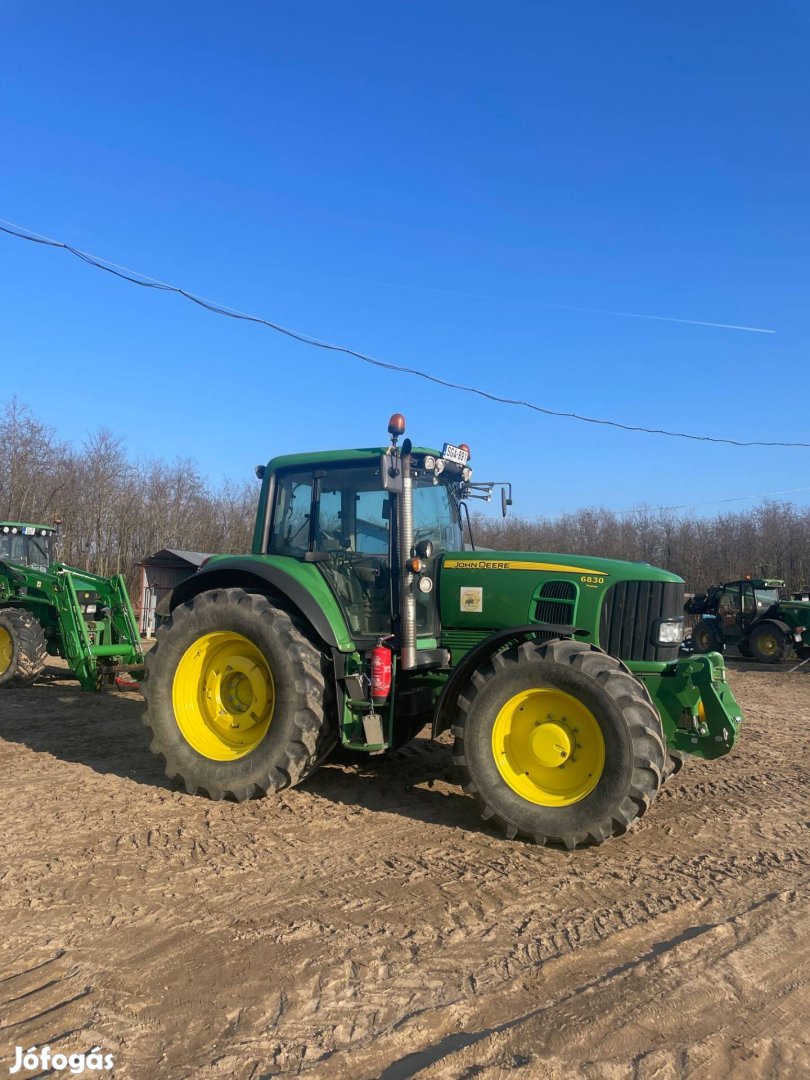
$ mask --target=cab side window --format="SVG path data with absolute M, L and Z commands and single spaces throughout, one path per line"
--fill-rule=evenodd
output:
M 311 471 L 303 472 L 296 471 L 279 475 L 269 547 L 269 552 L 275 554 L 299 555 L 306 551 L 308 544 L 310 515 L 312 498 L 313 476 Z
M 726 588 L 721 595 L 718 606 L 721 611 L 740 611 L 740 591 L 738 586 L 736 587 Z
M 356 499 L 356 546 L 358 551 L 370 555 L 388 556 L 389 538 L 388 537 L 390 513 L 388 492 L 375 490 L 358 492 Z

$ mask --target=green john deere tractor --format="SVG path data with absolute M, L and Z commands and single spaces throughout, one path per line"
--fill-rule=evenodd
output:
M 18 687 L 31 685 L 44 667 L 47 653 L 65 658 L 84 689 L 95 690 L 112 681 L 118 672 L 127 671 L 136 676 L 142 675 L 143 658 L 137 626 L 123 576 L 117 575 L 109 579 L 66 566 L 54 559 L 55 527 L 19 522 L 0 522 L 0 686 Z
M 451 728 L 465 791 L 476 796 L 483 818 L 499 824 L 506 834 L 574 848 L 622 834 L 647 810 L 663 782 L 691 754 L 710 760 L 730 752 L 742 720 L 719 654 L 677 659 L 683 628 L 683 579 L 647 564 L 521 551 L 475 551 L 463 541 L 462 514 L 470 497 L 489 498 L 499 486 L 505 513 L 509 485 L 473 483 L 467 446 L 445 445 L 443 451 L 397 444 L 405 423 L 398 413 L 389 424 L 391 447 L 281 456 L 256 469 L 262 481 L 251 556 L 216 556 L 172 593 L 171 613 L 146 661 L 146 717 L 153 752 L 165 758 L 167 776 L 180 778 L 188 792 L 244 800 L 299 783 L 313 772 L 337 745 L 374 755 L 399 746 L 429 723 L 434 737 Z
M 797 656 L 801 659 L 810 658 L 810 602 L 796 597 L 790 600 L 782 599 L 779 591 L 785 587 L 784 580 L 746 578 L 711 587 L 707 593 L 696 595 L 685 607 L 686 614 L 701 616 L 691 631 L 691 645 L 695 653 L 722 652 L 727 644 L 736 645 L 742 656 L 766 663 L 784 662 Z

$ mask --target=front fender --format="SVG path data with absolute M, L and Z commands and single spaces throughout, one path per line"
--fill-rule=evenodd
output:
M 544 641 L 550 638 L 569 638 L 576 634 L 582 635 L 588 632 L 567 625 L 543 623 L 533 623 L 522 626 L 496 631 L 465 653 L 445 683 L 436 705 L 432 727 L 432 737 L 435 738 L 450 727 L 453 708 L 459 695 L 477 666 L 509 644 L 521 642 L 530 638 L 538 638 Z
M 793 638 L 795 632 L 795 628 L 779 619 L 770 617 L 761 620 L 753 625 L 748 632 L 748 637 L 758 626 L 769 625 L 774 626 L 787 635 Z

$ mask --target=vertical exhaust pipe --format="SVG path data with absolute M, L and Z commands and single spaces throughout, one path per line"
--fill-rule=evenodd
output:
M 407 439 L 403 442 L 401 456 L 402 485 L 399 544 L 400 576 L 401 585 L 400 592 L 400 665 L 403 670 L 413 670 L 416 666 L 416 605 L 413 587 L 414 577 L 409 565 L 413 552 L 413 502 L 412 481 L 410 468 L 412 443 Z

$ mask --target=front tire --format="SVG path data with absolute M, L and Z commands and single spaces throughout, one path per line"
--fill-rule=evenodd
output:
M 461 767 L 465 791 L 475 796 L 483 818 L 499 825 L 510 839 L 520 835 L 541 844 L 559 844 L 570 850 L 621 835 L 645 813 L 660 788 L 665 767 L 665 746 L 660 718 L 644 688 L 620 661 L 585 643 L 559 640 L 544 643 L 528 642 L 495 655 L 476 670 L 458 700 L 454 726 L 454 761 Z
M 722 637 L 715 624 L 701 619 L 693 628 L 691 633 L 692 649 L 695 654 L 706 654 L 712 652 L 724 652 L 724 643 Z
M 44 667 L 47 655 L 44 631 L 38 620 L 28 612 L 21 609 L 5 608 L 0 611 L 0 685 L 15 689 L 32 685 Z
M 226 796 L 241 801 L 296 785 L 312 773 L 326 757 L 337 739 L 334 702 L 326 659 L 295 616 L 273 604 L 269 598 L 234 588 L 203 592 L 175 610 L 170 621 L 157 631 L 155 647 L 147 654 L 144 692 L 148 708 L 143 722 L 152 735 L 150 750 L 165 759 L 167 777 L 181 779 L 188 793 L 205 792 L 215 800 Z

